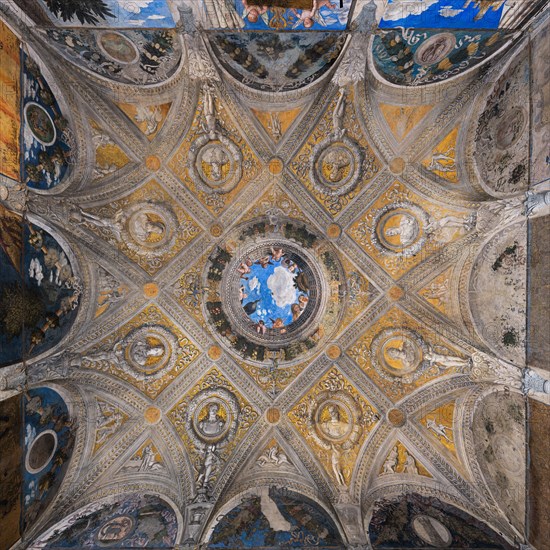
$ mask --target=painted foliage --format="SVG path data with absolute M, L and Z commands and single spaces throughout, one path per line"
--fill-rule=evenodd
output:
M 416 30 L 411 28 L 383 29 L 374 38 L 372 54 L 376 71 L 386 80 L 393 84 L 409 86 L 418 86 L 443 81 L 462 73 L 478 65 L 502 47 L 510 36 L 503 31 L 452 31 Z
M 233 77 L 247 85 L 256 89 L 281 91 L 300 88 L 314 81 L 327 71 L 337 59 L 345 42 L 345 35 L 338 33 L 321 32 L 305 33 L 252 33 L 218 33 L 211 36 L 210 41 L 216 57 Z
M 4 366 L 41 354 L 57 344 L 65 336 L 76 316 L 80 293 L 80 282 L 74 274 L 73 269 L 66 254 L 59 243 L 48 233 L 34 224 L 24 223 L 19 216 L 6 210 L 0 204 L 0 366 Z
M 24 401 L 25 417 L 25 447 L 23 501 L 24 512 L 23 521 L 26 526 L 32 525 L 52 500 L 60 486 L 67 469 L 73 450 L 76 431 L 75 421 L 71 418 L 66 404 L 58 393 L 48 388 L 30 389 L 25 395 Z
M 421 0 L 412 2 L 408 0 L 389 0 L 380 24 L 380 28 L 396 28 L 400 27 L 409 28 L 449 28 L 494 29 L 499 27 L 500 21 L 506 7 L 506 0 Z
M 119 497 L 103 503 L 97 502 L 72 514 L 53 527 L 35 543 L 35 547 L 47 549 L 72 548 L 78 549 L 87 548 L 174 548 L 178 531 L 177 518 L 172 508 L 163 500 L 155 495 L 146 494 Z
M 272 487 L 258 496 L 250 496 L 225 515 L 215 527 L 208 545 L 209 549 L 248 548 L 279 548 L 283 547 L 298 548 L 311 548 L 316 547 L 341 548 L 342 544 L 335 523 L 319 505 L 311 500 L 292 491 L 281 488 Z
M 374 549 L 439 548 L 461 549 L 479 548 L 485 550 L 494 549 L 511 550 L 512 548 L 506 541 L 484 524 L 458 508 L 432 497 L 426 497 L 416 494 L 409 494 L 393 500 L 384 500 L 377 502 L 368 528 L 371 544 Z
M 0 530 L 0 548 L 9 548 L 19 540 L 20 525 L 22 478 L 21 472 L 22 448 L 20 438 L 22 429 L 21 396 L 15 396 L 4 401 L 0 401 Z
M 174 74 L 181 57 L 180 44 L 175 32 L 171 30 L 142 30 L 114 31 L 108 30 L 98 31 L 87 29 L 50 29 L 45 32 L 52 45 L 56 46 L 63 56 L 77 65 L 98 75 L 125 84 L 151 84 L 164 81 Z
M 247 30 L 344 30 L 347 26 L 352 0 L 269 0 L 257 3 L 253 0 L 203 0 L 204 9 L 208 26 L 213 29 L 234 29 L 241 28 Z
M 130 28 L 170 28 L 175 26 L 169 6 L 166 0 L 88 0 L 84 2 L 76 0 L 41 0 L 42 5 L 46 7 L 51 18 L 56 25 L 69 27 L 88 26 Z
M 20 74 L 20 43 L 18 39 L 4 23 L 0 20 L 0 67 L 0 84 L 2 91 L 0 95 L 0 151 L 0 174 L 18 181 L 20 177 L 20 104 L 21 99 Z
M 68 170 L 71 157 L 74 152 L 69 125 L 61 110 L 60 106 L 46 80 L 38 64 L 31 58 L 23 53 L 23 88 L 24 92 L 23 106 L 24 178 L 30 188 L 45 190 L 53 188 L 61 182 Z

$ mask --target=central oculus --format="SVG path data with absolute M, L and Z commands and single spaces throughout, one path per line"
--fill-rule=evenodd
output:
M 308 308 L 311 281 L 307 274 L 308 270 L 306 265 L 301 258 L 282 247 L 269 247 L 268 253 L 253 258 L 247 256 L 236 269 L 240 276 L 239 297 L 243 310 L 253 323 L 258 334 L 266 334 L 267 330 L 277 331 L 283 335 L 286 331 L 286 327 L 292 323 L 297 321 Z
M 228 350 L 250 361 L 291 361 L 310 353 L 337 330 L 343 310 L 345 291 L 345 274 L 332 244 L 309 229 L 304 223 L 285 218 L 258 218 L 245 224 L 238 226 L 213 248 L 204 267 L 202 283 L 207 299 L 202 303 L 203 313 L 214 333 Z

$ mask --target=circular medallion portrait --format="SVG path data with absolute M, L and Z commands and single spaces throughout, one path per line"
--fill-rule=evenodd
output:
M 140 327 L 132 332 L 125 338 L 124 355 L 124 361 L 131 367 L 133 376 L 142 379 L 155 379 L 162 376 L 175 365 L 177 358 L 176 350 L 178 345 L 176 336 L 166 328 L 158 325 Z
M 100 48 L 108 57 L 117 62 L 123 64 L 128 64 L 133 63 L 139 59 L 139 51 L 132 41 L 120 33 L 111 31 L 101 32 L 97 42 Z
M 521 450 L 511 437 L 504 434 L 497 434 L 492 437 L 491 445 L 496 463 L 512 475 L 518 475 L 524 470 L 524 457 Z
M 377 335 L 373 340 L 371 347 L 371 356 L 375 367 L 379 373 L 386 378 L 403 378 L 411 381 L 420 375 L 426 346 L 421 337 L 412 331 L 405 329 L 386 329 Z
M 524 132 L 527 122 L 527 117 L 524 110 L 520 107 L 515 107 L 504 114 L 496 129 L 496 135 L 495 142 L 497 147 L 502 150 L 507 149 L 515 144 Z
M 348 193 L 356 186 L 359 181 L 362 156 L 358 144 L 345 137 L 338 141 L 331 141 L 325 140 L 314 149 L 311 163 L 310 176 L 319 191 L 326 194 L 341 195 Z
M 213 187 L 221 186 L 227 181 L 231 174 L 231 159 L 229 151 L 219 142 L 211 142 L 201 148 L 197 156 L 197 168 L 202 177 L 210 183 Z
M 406 203 L 396 203 L 383 208 L 378 215 L 374 225 L 374 244 L 381 250 L 391 254 L 398 254 L 408 256 L 412 256 L 420 251 L 426 239 L 425 233 L 424 229 L 428 222 L 428 216 L 421 208 L 415 205 Z
M 25 460 L 25 467 L 28 472 L 32 474 L 35 474 L 41 471 L 49 465 L 58 447 L 58 440 L 56 432 L 52 430 L 45 430 L 39 434 L 32 442 L 27 452 Z
M 241 181 L 242 171 L 242 154 L 234 142 L 224 136 L 219 136 L 215 139 L 210 139 L 209 136 L 203 135 L 194 142 L 190 150 L 190 171 L 194 181 L 205 186 L 205 191 L 223 193 L 231 191 Z
M 418 64 L 426 66 L 433 65 L 442 61 L 452 51 L 456 44 L 456 39 L 454 35 L 450 33 L 440 33 L 430 37 L 421 44 L 416 50 L 414 56 L 414 61 Z
M 412 525 L 414 531 L 422 541 L 436 548 L 444 548 L 449 546 L 452 542 L 452 536 L 448 528 L 435 518 L 425 515 L 418 515 L 413 518 Z
M 191 402 L 187 414 L 188 433 L 201 444 L 220 445 L 234 436 L 238 427 L 239 405 L 235 395 L 223 388 L 212 388 L 199 392 Z
M 145 250 L 150 253 L 161 254 L 169 250 L 174 243 L 178 219 L 172 210 L 163 204 L 146 202 L 133 204 L 123 211 L 123 235 L 127 246 L 137 252 L 141 253 Z
M 326 440 L 338 443 L 342 442 L 348 439 L 353 429 L 353 420 L 352 413 L 347 405 L 341 401 L 333 400 L 326 400 L 318 408 L 315 415 L 315 424 L 318 432 L 321 437 Z
M 303 223 L 272 217 L 260 219 L 234 229 L 224 241 L 212 249 L 203 273 L 203 285 L 209 289 L 202 306 L 204 314 L 213 333 L 227 350 L 250 361 L 290 361 L 305 354 L 312 354 L 320 342 L 324 342 L 339 326 L 345 298 L 346 276 L 333 246 L 328 240 L 309 231 Z
M 110 519 L 103 524 L 97 532 L 96 539 L 100 546 L 108 546 L 116 544 L 128 537 L 132 534 L 136 526 L 134 518 L 128 515 L 119 515 Z
M 197 412 L 194 421 L 195 428 L 198 434 L 205 440 L 211 441 L 223 438 L 229 427 L 228 416 L 228 412 L 222 401 L 214 398 L 202 406 Z
M 25 105 L 24 112 L 24 116 L 26 124 L 37 141 L 46 146 L 52 145 L 56 141 L 57 135 L 56 129 L 52 119 L 48 112 L 39 104 L 33 102 L 29 102 Z

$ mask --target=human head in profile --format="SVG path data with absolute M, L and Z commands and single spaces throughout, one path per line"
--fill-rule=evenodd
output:
M 219 414 L 220 410 L 220 405 L 217 403 L 211 403 L 208 407 L 208 414 L 203 420 L 199 422 L 199 428 L 202 433 L 209 436 L 214 436 L 218 435 L 222 432 L 225 422 L 221 415 Z
M 136 216 L 134 223 L 134 232 L 138 239 L 142 241 L 147 241 L 153 236 L 160 236 L 164 234 L 166 228 L 164 224 L 158 221 L 152 221 L 146 213 L 141 213 Z

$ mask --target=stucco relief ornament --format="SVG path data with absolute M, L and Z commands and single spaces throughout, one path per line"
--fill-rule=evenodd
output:
M 200 454 L 199 463 L 196 468 L 198 472 L 196 483 L 198 491 L 198 500 L 206 500 L 212 482 L 223 460 L 220 453 L 235 437 L 239 427 L 240 409 L 237 397 L 225 388 L 210 388 L 201 391 L 192 399 L 186 412 L 185 422 L 187 434 Z
M 503 225 L 509 225 L 512 223 L 543 216 L 550 214 L 550 190 L 539 191 L 535 188 L 519 195 L 504 199 L 484 202 L 480 206 L 477 213 L 476 229 L 483 233 L 489 233 L 496 229 L 501 230 Z
M 537 396 L 550 395 L 550 379 L 543 377 L 539 371 L 531 368 L 522 369 L 503 360 L 498 359 L 480 351 L 477 351 L 472 354 L 472 365 L 469 375 L 472 380 L 479 383 L 491 383 L 519 390 L 526 395 Z
M 179 346 L 177 337 L 168 329 L 160 325 L 146 325 L 133 330 L 121 340 L 115 343 L 111 350 L 103 351 L 98 351 L 88 355 L 84 355 L 82 359 L 92 363 L 105 362 L 113 364 L 135 379 L 141 381 L 150 381 L 160 379 L 174 367 L 182 350 Z
M 399 201 L 387 205 L 380 209 L 375 217 L 371 232 L 372 242 L 377 249 L 385 255 L 394 256 L 411 257 L 419 253 L 427 241 L 429 234 L 426 229 L 429 225 L 429 216 L 419 205 L 405 201 Z
M 197 28 L 193 10 L 190 6 L 184 4 L 177 7 L 180 17 L 178 24 L 178 29 L 182 33 L 186 49 L 188 61 L 186 65 L 190 79 L 207 82 L 218 81 L 220 80 L 219 76 L 206 49 L 203 37 Z
M 332 115 L 333 130 L 329 136 L 314 147 L 310 163 L 310 177 L 317 191 L 325 195 L 338 196 L 345 195 L 354 189 L 360 181 L 363 157 L 360 147 L 355 141 L 346 136 L 346 130 L 343 126 L 346 104 L 345 91 L 342 87 Z
M 237 186 L 242 176 L 242 154 L 236 144 L 229 138 L 222 133 L 217 120 L 216 107 L 212 86 L 205 84 L 203 88 L 203 111 L 204 121 L 203 125 L 204 133 L 195 139 L 189 150 L 188 166 L 193 182 L 199 186 L 203 191 L 210 194 L 215 193 L 224 194 L 229 192 Z
M 372 341 L 370 352 L 371 362 L 377 373 L 385 379 L 395 383 L 410 384 L 426 373 L 435 375 L 445 370 L 453 368 L 461 370 L 470 367 L 470 358 L 464 358 L 438 351 L 414 331 L 404 328 L 390 328 L 382 331 Z
M 76 208 L 72 210 L 71 217 L 76 223 L 94 226 L 102 232 L 104 231 L 112 236 L 116 242 L 123 243 L 135 253 L 146 256 L 156 256 L 164 254 L 170 251 L 176 240 L 179 223 L 175 214 L 168 205 L 152 202 L 139 202 L 116 211 L 112 217 L 104 217 Z
M 341 489 L 345 491 L 347 484 L 346 480 L 350 477 L 354 465 L 348 459 L 348 455 L 360 442 L 366 427 L 377 421 L 378 415 L 368 407 L 362 408 L 358 402 L 343 386 L 342 380 L 336 376 L 328 378 L 323 384 L 326 389 L 313 396 L 299 408 L 296 414 L 300 421 L 307 429 L 306 438 L 310 440 L 312 444 L 327 454 L 332 475 Z
M 333 80 L 340 88 L 350 84 L 355 84 L 364 80 L 368 49 L 365 46 L 371 32 L 377 28 L 376 11 L 376 3 L 370 2 L 364 5 L 356 20 L 352 24 L 352 32 L 350 43 L 334 75 Z

